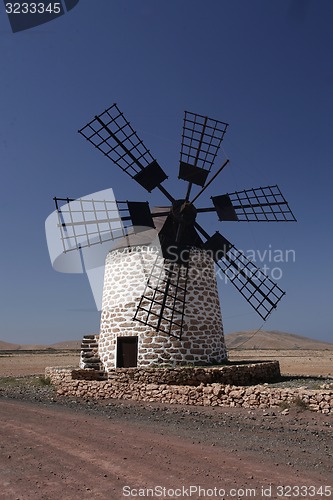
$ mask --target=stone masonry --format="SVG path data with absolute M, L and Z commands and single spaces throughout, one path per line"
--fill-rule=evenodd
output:
M 145 369 L 134 368 L 114 370 L 108 374 L 106 380 L 96 380 L 96 370 L 83 370 L 66 367 L 54 367 L 46 368 L 45 374 L 55 386 L 59 396 L 75 397 L 89 399 L 120 399 L 171 404 L 180 404 L 204 406 L 240 407 L 249 409 L 254 408 L 287 408 L 293 406 L 326 414 L 333 414 L 333 384 L 323 385 L 320 389 L 312 390 L 305 388 L 285 388 L 270 386 L 266 384 L 259 385 L 254 380 L 265 379 L 278 374 L 278 362 L 251 363 L 247 366 L 227 366 L 219 368 L 199 368 L 185 369 L 184 374 L 182 368 L 177 369 L 177 374 L 167 369 Z M 253 380 L 256 385 L 239 386 L 233 384 Z M 216 371 L 221 372 L 217 378 Z M 173 385 L 176 380 L 179 385 Z
M 119 338 L 135 336 L 138 341 L 137 366 L 172 365 L 184 365 L 188 364 L 199 365 L 224 362 L 227 358 L 217 286 L 216 282 L 214 262 L 205 250 L 195 250 L 191 251 L 186 297 L 185 322 L 181 341 L 165 333 L 156 332 L 154 328 L 133 320 L 134 315 L 140 298 L 143 293 L 152 265 L 156 258 L 163 262 L 162 258 L 150 248 L 139 246 L 114 250 L 109 253 L 106 259 L 100 332 L 98 353 L 106 372 L 117 367 L 117 343 Z

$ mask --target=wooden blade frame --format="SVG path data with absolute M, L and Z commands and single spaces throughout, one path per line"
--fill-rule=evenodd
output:
M 174 198 L 160 185 L 167 177 L 167 176 L 133 129 L 130 123 L 124 116 L 116 104 L 107 109 L 78 131 L 85 138 L 134 180 L 135 180 L 149 192 L 157 187 L 171 202 Z
M 265 321 L 274 308 L 276 308 L 278 303 L 285 294 L 285 293 L 279 286 L 263 273 L 259 268 L 234 246 L 232 245 L 228 252 L 215 262 L 230 281 L 237 289 L 247 301 Z
M 296 219 L 278 186 L 275 185 L 240 191 L 224 195 L 211 198 L 220 221 L 236 221 L 263 222 L 291 222 L 296 221 Z
M 269 278 L 251 261 L 231 243 L 217 231 L 211 238 L 196 222 L 195 226 L 201 234 L 207 238 L 204 247 L 212 256 L 218 266 L 230 281 L 263 319 L 266 320 L 272 310 L 276 308 L 278 303 L 285 293 L 280 287 Z
M 58 214 L 58 225 L 60 230 L 64 253 L 69 251 L 76 250 L 94 245 L 116 240 L 137 232 L 135 225 L 149 227 L 154 227 L 152 216 L 147 202 L 128 202 L 85 199 L 54 198 L 55 203 Z M 60 202 L 65 202 L 61 207 Z
M 158 331 L 165 333 L 170 336 L 180 340 L 182 335 L 184 323 L 186 298 L 189 264 L 189 260 L 181 265 L 168 261 L 157 256 L 146 284 L 144 292 L 140 300 L 133 319 Z
M 228 124 L 197 114 L 185 111 L 181 145 L 179 178 L 200 186 L 204 186 L 207 176 L 213 165 L 228 125 Z

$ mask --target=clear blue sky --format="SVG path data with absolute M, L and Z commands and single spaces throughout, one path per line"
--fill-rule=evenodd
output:
M 168 0 L 81 0 L 73 10 L 60 18 L 36 28 L 13 34 L 1 3 L 0 8 L 0 73 L 1 255 L 0 339 L 20 343 L 48 343 L 77 338 L 99 330 L 99 318 L 86 276 L 56 273 L 51 267 L 44 232 L 44 220 L 54 210 L 52 196 L 77 197 L 111 187 L 119 200 L 150 201 L 152 205 L 161 202 L 158 192 L 151 196 L 87 143 L 76 131 L 114 102 L 118 104 L 169 176 L 164 185 L 179 197 L 184 193 L 186 183 L 177 180 L 182 121 L 185 108 L 230 123 L 222 148 L 231 162 L 201 201 L 206 206 L 210 196 L 247 188 L 277 183 L 290 203 L 299 222 L 283 224 L 220 223 L 213 214 L 201 221 L 210 234 L 218 229 L 241 250 L 295 250 L 295 262 L 275 263 L 263 262 L 269 266 L 281 268 L 283 274 L 278 284 L 288 292 L 263 328 L 286 331 L 332 342 L 333 272 L 332 258 L 333 178 L 333 90 L 332 52 L 333 42 L 333 4 L 331 0 Z M 225 331 L 260 328 L 262 321 L 233 287 L 219 283 Z

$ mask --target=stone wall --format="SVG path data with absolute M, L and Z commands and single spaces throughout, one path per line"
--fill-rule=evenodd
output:
M 138 368 L 116 369 L 110 370 L 107 375 L 109 381 L 127 384 L 131 382 L 135 382 L 141 384 L 153 384 L 184 385 L 197 386 L 201 384 L 210 384 L 215 383 L 241 385 L 248 385 L 261 382 L 265 382 L 278 380 L 280 376 L 279 361 L 267 361 L 265 362 L 257 362 L 242 364 L 232 363 L 219 367 L 186 367 L 164 368 Z
M 302 404 L 314 411 L 333 414 L 333 390 L 331 385 L 319 390 L 312 390 L 301 388 L 280 388 L 261 385 L 239 386 L 215 382 L 206 384 L 202 382 L 198 385 L 198 375 L 210 376 L 215 372 L 211 369 L 205 368 L 197 374 L 194 385 L 176 385 L 161 383 L 150 383 L 144 382 L 144 374 L 134 369 L 121 370 L 114 372 L 108 380 L 93 380 L 96 375 L 95 370 L 90 371 L 63 367 L 54 368 L 46 368 L 45 376 L 50 378 L 57 389 L 57 395 L 64 396 L 91 398 L 139 400 L 148 402 L 173 403 L 206 406 L 237 407 L 250 408 L 268 408 L 296 404 Z M 150 380 L 151 374 L 148 373 L 146 380 Z
M 214 263 L 210 256 L 204 250 L 195 250 L 191 251 L 186 293 L 185 322 L 181 340 L 176 338 L 179 334 L 179 328 L 174 324 L 171 336 L 162 331 L 156 332 L 156 328 L 145 324 L 146 314 L 143 310 L 138 312 L 138 321 L 133 320 L 135 313 L 153 264 L 157 260 L 159 265 L 163 265 L 163 259 L 145 246 L 119 249 L 111 251 L 106 258 L 99 344 L 99 356 L 106 372 L 117 367 L 117 342 L 120 337 L 138 337 L 137 366 L 147 366 L 169 364 L 185 365 L 189 363 L 199 365 L 214 363 L 221 363 L 228 358 L 224 339 L 221 313 L 217 288 Z M 154 298 L 153 304 L 148 300 L 144 307 L 152 310 L 156 315 L 149 315 L 150 322 L 157 322 L 163 294 Z M 167 301 L 163 314 L 165 318 L 172 313 L 172 296 Z M 162 320 L 162 327 L 168 324 L 168 320 Z M 160 290 L 164 286 L 157 280 Z M 174 319 L 180 320 L 176 312 Z M 153 281 L 152 286 L 157 288 Z

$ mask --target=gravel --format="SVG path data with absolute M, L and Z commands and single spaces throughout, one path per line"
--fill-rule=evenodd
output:
M 333 446 L 333 415 L 325 415 L 300 408 L 293 408 L 283 411 L 279 408 L 250 410 L 238 408 L 200 407 L 118 400 L 94 400 L 58 397 L 52 385 L 44 385 L 43 377 L 0 378 L 0 398 L 18 399 L 36 404 L 58 407 L 64 405 L 76 412 L 87 412 L 98 417 L 131 422 L 146 428 L 156 429 L 160 432 L 177 435 L 188 438 L 194 443 L 203 443 L 227 448 L 231 452 L 257 451 L 264 458 L 269 456 L 276 464 L 284 464 L 295 469 L 295 473 L 299 470 L 318 470 L 323 478 L 332 480 Z M 297 379 L 289 380 L 289 386 L 315 388 L 316 384 L 332 384 L 331 380 L 319 379 Z M 278 384 L 287 384 L 286 380 Z

